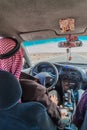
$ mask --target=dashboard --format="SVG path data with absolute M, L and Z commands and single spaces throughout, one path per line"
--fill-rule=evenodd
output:
M 39 73 L 42 72 L 46 72 L 50 74 L 52 77 L 53 75 L 53 77 L 55 80 L 56 76 L 55 70 L 53 66 L 55 66 L 55 67 L 57 70 L 59 76 L 61 80 L 61 82 L 66 79 L 71 83 L 69 84 L 73 84 L 72 85 L 76 83 L 83 82 L 84 83 L 85 81 L 85 85 L 83 86 L 86 86 L 87 84 L 87 71 L 86 71 L 81 67 L 76 66 L 72 65 L 65 64 L 53 63 L 46 62 L 42 62 L 40 63 L 35 66 L 34 65 L 33 72 L 33 76 L 34 76 Z
M 58 72 L 62 79 L 63 81 L 63 79 L 67 79 L 77 81 L 82 81 L 83 80 L 82 75 L 81 71 L 80 73 L 81 69 L 80 71 L 76 68 L 74 66 L 73 68 L 70 66 L 58 64 L 54 64 L 56 67 Z M 44 72 L 48 72 L 50 74 L 55 75 L 55 71 L 54 71 L 53 67 L 48 64 L 40 64 L 40 65 L 36 67 L 34 71 L 37 73 Z
M 54 70 L 50 65 L 46 64 L 42 64 L 40 65 L 39 65 L 37 70 L 39 73 L 42 72 L 47 72 L 53 74 L 55 74 Z
M 57 67 L 59 74 L 60 75 L 62 80 L 67 79 L 70 81 L 73 81 L 77 82 L 78 80 L 78 82 L 83 80 L 83 72 L 82 74 L 81 69 L 77 68 L 73 66 L 74 67 L 67 65 L 56 64 L 55 66 Z

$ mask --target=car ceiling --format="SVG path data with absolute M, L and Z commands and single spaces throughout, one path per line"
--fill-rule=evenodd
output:
M 86 35 L 87 33 L 87 16 L 86 12 L 87 8 L 87 0 L 81 1 L 83 0 L 0 0 L 0 34 L 3 35 L 3 34 L 10 35 L 14 35 L 18 37 L 19 37 L 19 34 L 21 34 L 22 38 L 27 39 L 27 38 L 31 40 L 36 38 L 36 39 L 40 38 L 40 34 L 41 34 L 41 38 L 45 38 L 45 36 L 52 37 L 56 37 L 67 34 L 71 33 L 74 34 L 79 34 Z M 60 31 L 58 20 L 63 18 L 67 18 L 70 17 L 75 18 L 75 31 L 62 34 Z M 27 36 L 23 34 L 25 31 L 26 32 Z M 28 33 L 29 31 L 29 34 L 27 34 Z

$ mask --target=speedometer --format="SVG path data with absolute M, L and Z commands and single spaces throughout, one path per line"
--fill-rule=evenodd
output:
M 46 68 L 42 68 L 41 71 L 42 72 L 46 72 Z
M 53 74 L 54 72 L 53 68 L 49 67 L 47 68 L 47 72 L 48 72 Z

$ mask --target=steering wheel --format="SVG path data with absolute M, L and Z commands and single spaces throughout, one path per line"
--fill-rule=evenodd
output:
M 50 85 L 49 84 L 49 89 L 50 88 L 55 88 L 55 86 L 57 83 L 59 76 L 58 71 L 56 67 L 56 66 L 49 62 L 43 61 L 45 62 L 40 62 L 33 66 L 30 71 L 30 75 L 35 76 L 41 73 L 46 74 L 45 76 L 50 75 L 48 76 L 52 77 L 52 81 Z M 42 66 L 45 65 L 47 67 L 51 67 L 53 71 L 53 73 L 49 71 L 48 73 L 48 71 L 42 72 L 44 71 L 38 71 L 40 66 Z M 45 87 L 47 87 L 48 89 L 48 86 L 46 86 L 46 80 L 45 83 Z M 44 68 L 45 68 L 45 67 L 44 66 Z

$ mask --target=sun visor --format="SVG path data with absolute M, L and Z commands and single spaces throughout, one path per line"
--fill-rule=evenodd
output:
M 56 32 L 55 30 L 47 29 L 43 30 L 39 30 L 33 31 L 28 32 L 20 33 L 20 37 L 21 36 L 23 40 L 30 40 L 28 41 L 32 40 L 30 41 L 34 40 L 38 40 L 52 38 L 57 37 Z

